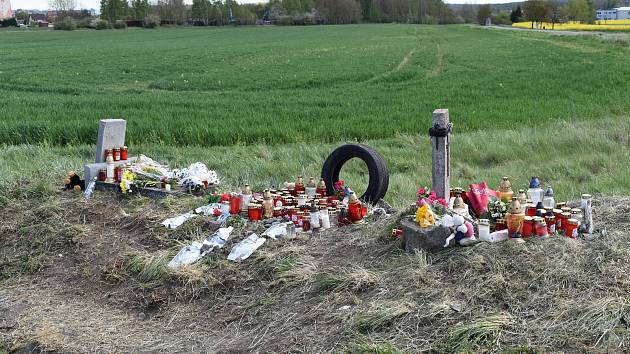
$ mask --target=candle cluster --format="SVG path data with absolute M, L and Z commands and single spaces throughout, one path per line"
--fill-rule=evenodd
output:
M 247 183 L 239 193 L 235 192 L 224 194 L 220 197 L 215 193 L 214 198 L 221 201 L 221 214 L 239 215 L 252 221 L 259 221 L 267 219 L 278 218 L 282 219 L 304 232 L 312 230 L 327 229 L 333 226 L 340 226 L 360 222 L 367 215 L 367 209 L 356 196 L 352 190 L 346 187 L 341 194 L 335 193 L 329 195 L 323 178 L 317 184 L 314 178 L 310 178 L 305 185 L 303 176 L 298 176 L 295 183 L 285 183 L 284 188 L 279 189 L 269 188 L 260 193 L 254 193 Z M 286 232 L 290 232 L 290 224 Z
M 435 224 L 451 228 L 453 233 L 447 240 L 453 239 L 461 245 L 469 245 L 475 241 L 475 233 L 482 241 L 497 242 L 510 238 L 518 240 L 534 236 L 543 238 L 555 235 L 577 238 L 579 234 L 593 234 L 592 198 L 591 194 L 583 194 L 579 207 L 569 207 L 566 202 L 556 202 L 553 189 L 550 185 L 543 189 L 538 176 L 533 176 L 530 181 L 528 190 L 520 189 L 516 194 L 512 189 L 512 185 L 508 177 L 503 177 L 497 190 L 490 189 L 485 182 L 470 185 L 470 190 L 466 192 L 461 188 L 451 188 L 449 202 L 434 202 L 435 198 L 430 198 L 427 187 L 419 189 L 418 194 L 421 198 L 417 204 L 416 221 L 420 227 L 431 227 Z M 437 216 L 433 221 L 433 212 Z
M 553 190 L 550 185 L 543 191 L 538 176 L 532 176 L 527 193 L 522 188 L 515 197 L 508 177 L 503 177 L 497 196 L 504 202 L 509 202 L 509 207 L 503 218 L 497 219 L 495 223 L 496 230 L 501 230 L 507 228 L 509 237 L 514 238 L 535 236 L 544 237 L 556 234 L 576 238 L 584 216 L 583 209 L 567 207 L 565 202 L 556 203 Z M 591 195 L 584 194 L 581 199 L 590 201 Z M 591 204 L 585 202 L 581 204 Z
M 105 151 L 105 161 L 108 166 L 104 169 L 100 169 L 98 175 L 98 180 L 104 182 L 112 183 L 116 182 L 117 183 L 121 182 L 124 168 L 129 168 L 130 165 L 127 163 L 122 163 L 119 161 L 126 161 L 128 158 L 128 150 L 127 145 L 119 148 L 107 149 Z

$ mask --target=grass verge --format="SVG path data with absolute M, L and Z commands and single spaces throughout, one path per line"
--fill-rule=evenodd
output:
M 630 116 L 597 121 L 577 122 L 560 121 L 548 124 L 543 128 L 524 128 L 509 130 L 488 130 L 466 133 L 457 131 L 457 118 L 453 117 L 455 129 L 451 142 L 452 154 L 452 185 L 465 187 L 469 184 L 486 181 L 496 189 L 502 176 L 510 176 L 514 189 L 525 188 L 531 175 L 539 175 L 543 183 L 553 185 L 558 200 L 577 199 L 581 193 L 612 195 L 630 194 L 630 166 L 619 162 L 630 161 Z M 235 188 L 249 182 L 257 189 L 280 185 L 286 181 L 293 181 L 297 175 L 318 176 L 325 157 L 339 144 L 306 144 L 264 145 L 216 147 L 210 150 L 203 148 L 148 145 L 132 147 L 132 153 L 143 153 L 172 166 L 185 166 L 200 160 L 219 173 L 227 188 Z M 61 148 L 21 145 L 0 148 L 0 195 L 5 204 L 15 199 L 27 199 L 49 194 L 62 185 L 61 181 L 68 170 L 81 170 L 83 164 L 93 159 L 93 147 L 85 145 Z M 390 174 L 390 186 L 385 200 L 399 207 L 413 203 L 418 186 L 431 184 L 431 165 L 430 142 L 428 136 L 401 135 L 396 138 L 364 141 L 376 149 L 386 160 Z M 357 190 L 365 190 L 368 180 L 364 170 L 352 168 L 342 170 L 342 177 Z

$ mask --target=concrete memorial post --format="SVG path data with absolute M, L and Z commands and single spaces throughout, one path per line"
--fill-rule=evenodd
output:
M 449 143 L 452 126 L 449 119 L 449 113 L 448 109 L 436 109 L 432 115 L 432 126 L 429 130 L 432 143 L 432 188 L 436 193 L 438 197 L 448 201 L 450 197 L 450 148 Z
M 432 115 L 432 127 L 428 130 L 431 137 L 432 155 L 432 188 L 436 193 L 438 197 L 448 201 L 450 197 L 450 149 L 449 142 L 452 125 L 449 119 L 449 113 L 448 109 L 436 109 Z M 449 237 L 453 231 L 450 228 L 443 226 L 420 227 L 412 217 L 407 217 L 400 220 L 400 228 L 402 231 L 402 246 L 406 251 L 411 252 L 419 250 L 438 250 L 443 248 L 449 244 Z
M 99 121 L 99 126 L 97 138 L 95 163 L 101 163 L 105 162 L 105 150 L 108 149 L 119 148 L 125 145 L 126 124 L 126 120 L 122 119 L 104 119 Z

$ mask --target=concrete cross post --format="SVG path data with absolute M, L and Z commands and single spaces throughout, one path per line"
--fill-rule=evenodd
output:
M 448 109 L 436 109 L 432 115 L 432 128 L 430 132 L 432 144 L 432 188 L 436 193 L 439 198 L 443 198 L 448 201 L 450 196 L 450 149 L 449 142 L 451 125 L 449 119 L 449 113 Z
M 101 163 L 105 162 L 105 158 L 104 154 L 106 149 L 119 148 L 125 145 L 126 120 L 122 119 L 104 119 L 99 121 L 99 126 L 96 145 L 96 154 L 95 163 Z

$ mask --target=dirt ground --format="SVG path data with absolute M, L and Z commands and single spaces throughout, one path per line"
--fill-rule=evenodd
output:
M 192 266 L 176 271 L 164 266 L 183 244 L 210 235 L 217 226 L 201 216 L 188 222 L 176 230 L 166 230 L 159 222 L 204 203 L 200 198 L 157 201 L 145 199 L 123 199 L 100 193 L 88 202 L 73 194 L 62 193 L 28 202 L 24 200 L 4 205 L 1 210 L 0 238 L 0 351 L 77 353 L 180 352 L 240 353 L 245 352 L 504 352 L 628 352 L 630 348 L 630 235 L 625 231 L 629 224 L 630 198 L 599 198 L 595 201 L 597 233 L 591 237 L 574 240 L 558 237 L 546 240 L 530 239 L 524 244 L 505 242 L 493 245 L 481 243 L 467 248 L 452 248 L 436 253 L 402 253 L 398 241 L 387 236 L 398 216 L 374 218 L 367 223 L 292 240 L 268 241 L 250 258 L 239 264 L 224 259 L 234 243 L 244 238 L 247 231 L 262 231 L 250 225 L 236 224 L 232 239 L 225 248 Z

